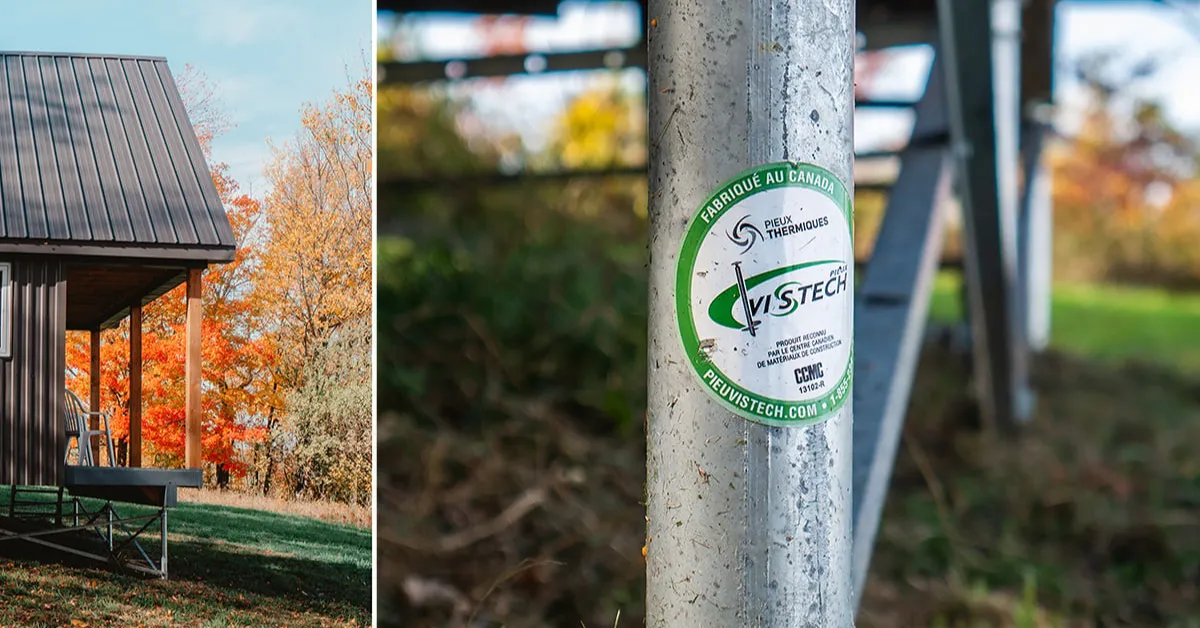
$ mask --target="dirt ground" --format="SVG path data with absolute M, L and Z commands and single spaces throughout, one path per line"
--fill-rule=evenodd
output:
M 983 432 L 966 398 L 960 358 L 931 346 L 922 360 L 858 623 L 863 628 L 930 626 L 1200 626 L 1200 420 L 1200 384 L 1170 371 L 1144 365 L 1102 366 L 1064 355 L 1044 355 L 1037 364 L 1038 417 L 1018 438 L 1006 440 Z M 644 623 L 643 505 L 644 457 L 642 436 L 589 433 L 578 420 L 533 399 L 511 399 L 505 416 L 467 433 L 390 411 L 380 417 L 379 596 L 381 626 L 638 626 Z

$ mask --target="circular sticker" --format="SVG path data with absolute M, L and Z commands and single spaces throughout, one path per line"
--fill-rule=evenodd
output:
M 724 184 L 703 203 L 687 229 L 677 267 L 676 308 L 685 352 L 704 389 L 735 413 L 753 421 L 774 426 L 807 425 L 830 418 L 843 406 L 851 390 L 853 355 L 854 254 L 851 199 L 845 185 L 829 171 L 811 164 L 783 162 L 754 167 Z

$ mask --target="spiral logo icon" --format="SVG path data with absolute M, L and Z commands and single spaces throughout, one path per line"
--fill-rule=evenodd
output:
M 749 214 L 741 218 L 727 235 L 730 240 L 742 248 L 741 254 L 746 253 L 756 243 L 763 237 L 761 233 L 755 225 L 748 221 Z

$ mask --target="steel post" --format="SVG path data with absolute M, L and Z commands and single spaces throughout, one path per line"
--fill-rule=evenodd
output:
M 1046 350 L 1050 340 L 1053 233 L 1052 203 L 1049 173 L 1041 156 L 1043 145 L 1052 126 L 1056 19 L 1057 0 L 1027 0 L 1022 16 L 1021 83 L 1021 100 L 1025 131 L 1022 144 L 1025 177 L 1022 208 L 1018 239 L 1020 247 L 1021 277 L 1025 302 L 1024 313 L 1028 347 L 1035 353 Z
M 677 293 L 681 244 L 707 198 L 738 174 L 765 164 L 808 163 L 836 177 L 852 196 L 852 137 L 855 18 L 852 0 L 733 0 L 722 3 L 682 0 L 651 0 L 648 10 L 650 150 L 650 282 L 647 519 L 647 625 L 694 628 L 700 626 L 852 626 L 853 620 L 851 573 L 851 403 L 848 397 L 835 415 L 814 423 L 773 426 L 744 418 L 718 401 L 693 370 L 695 355 L 683 348 Z M 840 330 L 852 330 L 852 303 L 830 324 Z M 746 339 L 757 325 L 736 306 L 725 313 L 734 318 L 746 316 Z M 774 333 L 759 313 L 757 343 Z M 729 280 L 745 302 L 748 288 Z M 721 274 L 735 274 L 731 263 L 721 265 Z M 797 237 L 793 255 L 807 244 Z M 852 258 L 847 279 L 853 287 Z
M 168 579 L 168 512 L 166 508 L 160 509 L 160 541 L 161 555 L 159 568 L 163 579 Z

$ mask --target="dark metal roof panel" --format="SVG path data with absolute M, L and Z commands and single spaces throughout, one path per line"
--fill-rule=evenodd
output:
M 229 257 L 218 252 L 236 249 L 235 238 L 175 82 L 164 59 L 156 57 L 0 52 L 0 242 L 36 241 L 64 245 L 165 247 L 168 259 L 171 249 L 213 251 L 213 260 Z

